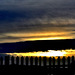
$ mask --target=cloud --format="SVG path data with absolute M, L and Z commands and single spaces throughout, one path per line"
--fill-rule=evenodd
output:
M 71 34 L 74 32 L 70 31 L 72 32 L 68 32 L 64 30 L 62 31 L 63 30 L 55 31 L 57 30 L 54 31 L 50 30 L 52 31 L 48 31 L 44 32 L 46 31 L 36 32 L 31 32 L 33 33 L 29 32 L 31 33 L 24 32 L 20 33 L 22 32 L 16 33 L 4 33 L 4 35 L 1 35 L 0 38 L 0 43 L 11 42 L 18 42 L 23 41 L 36 40 L 46 40 L 50 39 L 48 40 L 57 39 L 73 39 L 74 38 L 74 34 Z
M 20 21 L 13 22 L 5 23 L 1 25 L 0 26 L 1 30 L 0 28 L 0 39 L 11 39 L 9 40 L 14 39 L 12 40 L 17 39 L 24 38 L 28 38 L 28 36 L 29 35 L 26 34 L 31 34 L 35 32 L 36 33 L 51 32 L 49 33 L 54 32 L 60 32 L 58 33 L 63 32 L 69 33 L 68 32 L 74 33 L 75 21 L 75 19 L 71 18 L 50 18 L 50 19 L 46 17 L 47 18 L 42 18 L 28 19 L 29 20 L 23 19 L 24 20 L 20 19 L 22 20 L 19 19 Z M 18 34 L 21 34 L 18 36 L 20 36 L 23 32 L 24 34 L 23 35 L 28 35 L 27 36 L 24 37 L 15 37 L 17 33 Z M 15 35 L 11 37 L 10 35 L 13 34 Z M 38 34 L 37 38 L 39 36 Z M 64 33 L 63 35 L 65 36 Z M 34 35 L 33 37 L 35 37 Z M 6 35 L 7 34 L 9 35 Z M 41 35 L 40 36 L 41 38 Z
M 75 25 L 75 19 L 71 18 L 61 18 L 63 17 L 52 18 L 42 17 L 44 18 L 40 18 L 30 19 L 26 21 L 26 19 L 24 23 L 26 25 L 34 25 L 32 26 L 36 25 L 34 26 L 38 25 L 42 26 L 41 25 L 43 26 L 44 25 L 48 26 L 46 25 L 50 26 L 49 25 L 52 27 L 53 26 L 68 26 L 66 25 L 71 26 L 75 26 L 74 23 Z M 22 22 L 21 24 L 23 24 Z
M 17 9 L 22 8 L 20 9 L 29 8 L 34 9 L 45 8 L 49 8 L 63 6 L 64 8 L 64 6 L 68 7 L 66 6 L 73 6 L 75 2 L 74 0 L 39 0 L 41 1 L 37 0 L 12 0 L 14 1 L 6 0 L 0 0 L 0 9 Z
M 69 27 L 67 28 L 71 28 L 75 27 L 75 19 L 73 18 L 60 18 L 62 17 L 58 18 L 59 17 L 55 18 L 44 18 L 46 17 L 42 18 L 29 19 L 25 20 L 27 19 L 19 19 L 17 22 L 17 20 L 14 22 L 10 22 L 2 23 L 0 26 L 0 33 L 11 32 L 20 32 L 18 31 L 23 32 L 23 31 L 28 32 L 32 32 L 36 30 L 37 31 L 48 30 L 50 28 L 52 31 L 51 27 L 58 27 L 58 29 L 60 27 L 64 28 L 62 27 L 66 28 Z M 54 29 L 55 29 L 56 28 L 54 28 Z M 60 30 L 61 29 L 59 29 L 59 30 Z
M 57 36 L 55 35 L 50 35 L 52 32 L 55 33 L 57 32 L 57 34 L 63 32 L 67 34 L 57 35 L 58 37 L 61 36 L 66 36 L 66 38 L 71 37 L 69 38 L 74 38 L 75 35 L 73 34 L 75 29 L 74 26 L 75 28 L 75 1 L 73 0 L 39 0 L 41 1 L 37 0 L 11 0 L 13 1 L 9 0 L 0 0 L 0 41 L 3 42 L 9 42 L 24 41 L 24 39 L 27 40 L 34 38 L 53 37 Z M 45 37 L 45 33 L 44 35 L 42 34 L 46 32 L 47 33 L 49 32 L 50 34 L 46 36 Z M 32 35 L 33 33 L 33 36 L 29 36 L 29 34 Z M 35 33 L 39 35 L 35 36 Z M 41 36 L 40 34 L 41 32 Z M 12 35 L 13 33 L 13 37 Z

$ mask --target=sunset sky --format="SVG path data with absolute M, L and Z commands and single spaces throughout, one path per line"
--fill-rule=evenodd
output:
M 48 40 L 65 39 L 75 39 L 75 0 L 0 0 L 0 43 L 13 42 L 25 41 L 34 40 Z

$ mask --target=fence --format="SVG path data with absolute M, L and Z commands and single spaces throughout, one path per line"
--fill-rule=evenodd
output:
M 75 68 L 75 62 L 74 64 L 75 60 L 74 62 L 75 57 L 74 56 L 70 57 L 64 57 L 60 58 L 62 57 L 57 57 L 57 60 L 56 57 L 20 57 L 16 56 L 18 57 L 9 56 L 5 56 L 5 58 L 1 57 L 0 58 L 0 73 L 3 72 L 1 73 L 5 72 L 16 73 L 14 72 L 20 73 L 18 72 L 25 73 L 27 75 L 31 75 L 29 74 L 36 75 L 34 74 L 41 75 L 74 75 L 75 71 L 73 70 L 75 70 L 74 66 Z
M 72 62 L 73 64 L 74 60 L 74 56 L 70 57 L 68 55 L 67 59 L 66 57 L 62 57 L 61 59 L 61 57 L 57 57 L 57 59 L 54 57 L 20 57 L 16 56 L 18 57 L 15 57 L 11 56 L 13 57 L 7 56 L 6 55 L 4 60 L 1 56 L 0 59 L 0 65 L 3 65 L 3 62 L 5 62 L 4 66 L 5 65 L 19 65 L 32 66 L 38 66 L 51 67 L 49 68 L 54 67 L 52 68 L 59 67 L 57 68 L 61 67 L 66 68 L 64 67 L 69 67 Z M 62 63 L 62 64 L 61 65 L 61 63 Z M 67 64 L 66 65 L 66 63 L 67 63 Z

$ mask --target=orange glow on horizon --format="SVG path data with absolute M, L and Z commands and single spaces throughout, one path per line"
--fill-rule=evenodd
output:
M 34 38 L 22 39 L 22 40 L 26 41 L 26 40 L 30 41 L 41 40 L 55 40 L 68 39 L 72 39 L 72 37 L 42 37 L 38 38 Z
M 7 33 L 3 35 L 12 37 L 12 39 L 4 39 L 0 41 L 0 43 L 23 42 L 23 41 L 36 41 L 36 40 L 62 40 L 63 39 L 65 40 L 65 39 L 74 39 L 75 37 L 73 36 L 74 34 L 70 34 L 73 33 L 73 31 L 70 32 L 62 31 L 62 30 L 61 31 L 40 31 L 40 32 L 35 31 L 35 32 L 18 32 L 18 33 L 16 33 L 14 32 L 14 33 Z M 1 35 L 0 37 L 2 38 L 2 37 L 5 37 Z M 13 37 L 15 37 L 15 39 L 13 39 Z M 16 39 L 17 38 L 17 39 Z

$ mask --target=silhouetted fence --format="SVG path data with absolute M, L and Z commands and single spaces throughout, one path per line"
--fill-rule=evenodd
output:
M 25 57 L 21 56 L 23 57 L 17 57 L 19 56 L 15 57 L 11 56 L 13 57 L 7 56 L 6 55 L 4 60 L 1 56 L 0 59 L 0 65 L 3 65 L 3 60 L 5 63 L 4 65 L 19 65 L 32 66 L 41 66 L 53 68 L 58 67 L 56 68 L 64 67 L 62 68 L 69 67 L 72 62 L 74 62 L 74 56 L 70 57 L 69 56 L 67 57 L 61 57 L 63 58 L 59 57 L 55 58 L 56 57 Z

